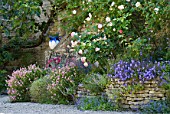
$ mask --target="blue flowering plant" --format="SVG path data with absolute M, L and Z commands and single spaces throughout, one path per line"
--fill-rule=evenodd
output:
M 158 113 L 161 114 L 159 113 L 163 114 L 162 113 L 166 114 L 170 113 L 170 105 L 167 100 L 161 100 L 159 101 L 151 101 L 147 104 L 140 108 L 140 112 L 143 114 L 147 114 L 152 113 L 152 114 L 154 113 Z
M 163 69 L 165 69 L 165 65 L 160 63 L 160 62 L 143 61 L 135 60 L 126 61 L 120 60 L 120 61 L 112 65 L 109 72 L 111 73 L 107 75 L 110 76 L 108 77 L 115 79 L 117 78 L 123 81 L 130 80 L 131 80 L 133 84 L 140 82 L 142 82 L 154 79 L 163 79 L 164 73 Z

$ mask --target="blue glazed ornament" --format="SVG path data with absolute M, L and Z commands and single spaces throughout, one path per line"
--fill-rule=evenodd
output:
M 50 49 L 54 49 L 60 41 L 59 38 L 58 34 L 57 36 L 49 36 L 50 39 L 49 44 Z

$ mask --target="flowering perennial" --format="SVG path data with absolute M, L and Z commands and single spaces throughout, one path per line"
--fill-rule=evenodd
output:
M 161 65 L 161 63 L 159 62 L 154 62 L 154 63 L 150 61 L 149 62 L 145 61 L 141 61 L 131 60 L 130 62 L 122 61 L 122 60 L 112 66 L 111 69 L 111 74 L 108 75 L 109 77 L 114 78 L 118 78 L 125 81 L 125 80 L 142 81 L 142 82 L 147 80 L 151 80 L 157 78 L 158 76 L 161 80 L 162 79 L 164 75 L 163 70 L 165 67 L 165 65 Z
M 8 85 L 8 88 L 7 88 L 10 99 L 12 102 L 19 101 L 27 101 L 31 100 L 29 98 L 29 88 L 32 82 L 37 79 L 46 74 L 43 74 L 43 70 L 42 72 L 41 69 L 34 64 L 35 65 L 31 65 L 27 67 L 29 68 L 20 68 L 19 70 L 13 71 L 12 76 L 9 76 L 9 80 L 6 81 Z

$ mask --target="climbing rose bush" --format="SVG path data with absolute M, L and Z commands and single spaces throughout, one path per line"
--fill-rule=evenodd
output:
M 34 64 L 32 65 L 31 65 L 26 68 L 21 68 L 15 71 L 14 70 L 11 76 L 9 76 L 9 80 L 6 81 L 8 85 L 8 89 L 7 87 L 9 97 L 12 102 L 21 101 L 30 101 L 30 96 L 29 92 L 30 86 L 33 82 L 35 80 L 39 79 L 39 78 L 44 76 L 45 74 L 46 76 L 46 71 L 41 69 Z
M 83 57 L 87 57 L 86 61 L 92 63 L 98 62 L 100 67 L 102 65 L 106 58 L 115 56 L 122 53 L 130 53 L 126 51 L 130 48 L 132 48 L 131 50 L 133 53 L 135 43 L 136 39 L 146 40 L 145 42 L 141 42 L 140 46 L 147 45 L 137 50 L 139 52 L 146 52 L 142 55 L 147 55 L 151 54 L 155 56 L 156 59 L 159 55 L 159 58 L 162 58 L 167 51 L 168 47 L 167 43 L 169 38 L 168 37 L 169 31 L 168 27 L 166 28 L 167 23 L 169 23 L 168 19 L 169 15 L 169 9 L 168 0 L 164 0 L 162 1 L 158 0 L 154 1 L 148 0 L 143 1 L 133 0 L 118 0 L 114 1 L 108 0 L 83 0 L 79 1 L 73 1 L 75 2 L 68 1 L 64 1 L 68 4 L 66 7 L 66 13 L 60 12 L 59 11 L 59 15 L 64 19 L 64 22 L 67 22 L 67 25 L 64 25 L 64 28 L 70 31 L 72 39 L 71 43 L 71 47 L 74 47 L 79 54 Z M 162 48 L 163 52 L 160 54 L 156 54 L 161 52 L 157 50 Z M 136 57 L 135 53 L 132 57 L 132 59 L 134 55 Z

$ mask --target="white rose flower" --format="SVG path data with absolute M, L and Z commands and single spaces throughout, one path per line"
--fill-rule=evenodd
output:
M 69 44 L 68 46 L 67 44 L 67 48 L 70 48 Z
M 137 7 L 139 7 L 141 5 L 140 2 L 138 2 L 134 5 Z
M 114 29 L 113 27 L 113 31 L 116 31 L 115 27 Z
M 120 10 L 123 10 L 124 9 L 124 5 L 122 5 L 118 6 L 119 11 Z
M 110 22 L 111 21 L 110 17 L 106 17 L 106 22 Z
M 96 47 L 95 50 L 96 52 L 100 50 L 100 48 Z
M 75 10 L 73 10 L 72 13 L 75 14 L 78 12 Z
M 85 44 L 87 43 L 82 43 L 83 46 L 87 45 Z
M 107 40 L 106 36 L 104 36 L 103 40 Z
M 80 54 L 83 54 L 83 51 L 81 50 L 80 49 L 78 53 Z
M 108 26 L 112 26 L 113 25 L 111 21 L 109 24 L 108 22 Z
M 130 2 L 130 0 L 125 0 L 128 2 Z
M 86 62 L 85 61 L 83 65 L 86 67 L 88 67 L 88 63 Z
M 86 57 L 81 57 L 81 61 L 84 62 L 86 61 Z
M 102 24 L 98 24 L 98 28 L 100 29 L 104 26 Z
M 92 14 L 90 13 L 89 12 L 89 17 L 92 18 Z
M 109 9 L 110 11 L 114 9 L 112 8 L 111 6 Z
M 86 20 L 89 21 L 92 19 L 89 17 L 87 17 Z
M 154 10 L 156 13 L 157 14 L 159 10 L 159 8 L 154 8 Z
M 76 42 L 72 41 L 71 42 L 71 47 L 73 47 L 77 46 L 77 43 L 79 42 L 75 41 Z
M 112 1 L 111 6 L 114 6 L 115 4 L 115 2 L 113 2 Z

